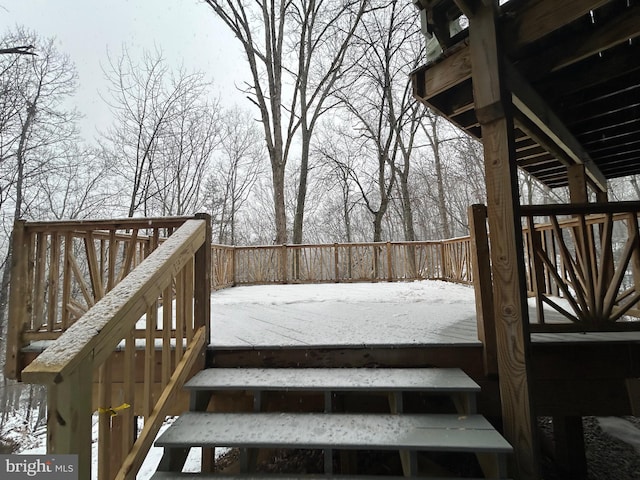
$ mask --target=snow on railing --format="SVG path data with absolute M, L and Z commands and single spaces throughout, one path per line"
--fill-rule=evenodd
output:
M 79 478 L 91 478 L 91 446 L 92 414 L 97 410 L 100 416 L 98 479 L 134 479 L 176 395 L 190 374 L 204 365 L 203 350 L 208 341 L 210 293 L 210 221 L 205 215 L 198 219 L 181 220 L 182 225 L 167 239 L 161 243 L 134 269 L 100 298 L 29 365 L 21 373 L 25 382 L 42 384 L 48 386 L 48 453 L 79 454 Z M 144 418 L 144 427 L 138 436 L 134 429 L 136 415 Z M 93 271 L 94 292 L 99 279 Z M 97 377 L 97 396 L 91 393 Z M 131 246 L 125 252 L 138 248 Z

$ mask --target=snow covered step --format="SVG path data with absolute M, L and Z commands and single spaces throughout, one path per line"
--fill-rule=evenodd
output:
M 480 387 L 460 369 L 452 368 L 312 368 L 305 369 L 287 368 L 274 369 L 252 368 L 210 368 L 199 372 L 185 384 L 185 389 L 218 391 L 225 390 L 286 390 L 323 391 L 354 391 L 359 390 L 378 391 L 465 392 L 480 392 Z
M 211 447 L 322 449 L 326 448 L 347 449 L 428 451 L 449 451 L 483 453 L 510 453 L 512 449 L 508 442 L 497 432 L 485 418 L 479 415 L 462 416 L 446 414 L 374 415 L 368 414 L 258 413 L 236 414 L 196 412 L 187 412 L 180 417 L 156 440 L 155 445 L 172 449 L 200 446 Z
M 288 368 L 273 369 L 253 368 L 211 368 L 199 372 L 184 385 L 186 389 L 196 392 L 206 392 L 243 390 L 256 392 L 269 391 L 368 392 L 398 393 L 403 392 L 420 392 L 456 395 L 463 401 L 460 408 L 463 413 L 475 413 L 475 394 L 480 391 L 480 387 L 460 369 L 456 368 Z

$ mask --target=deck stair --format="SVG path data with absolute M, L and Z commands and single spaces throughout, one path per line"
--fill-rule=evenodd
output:
M 486 478 L 506 478 L 506 455 L 512 452 L 512 448 L 484 417 L 476 413 L 476 395 L 480 387 L 460 369 L 419 368 L 411 369 L 385 368 L 314 368 L 310 369 L 212 368 L 198 372 L 185 386 L 191 393 L 191 411 L 184 414 L 156 440 L 156 446 L 164 447 L 164 454 L 153 479 L 214 478 L 221 480 L 229 477 L 216 474 L 186 474 L 181 472 L 191 447 L 231 447 L 240 449 L 242 478 L 259 478 L 259 474 L 245 475 L 255 467 L 255 449 L 283 448 L 324 450 L 324 476 L 333 474 L 333 450 L 345 451 L 368 450 L 399 451 L 404 476 L 423 475 L 418 466 L 418 452 L 463 452 L 476 454 Z M 324 412 L 264 412 L 262 399 L 266 392 L 293 392 L 322 394 L 324 398 Z M 389 413 L 369 413 L 336 411 L 336 395 L 346 394 L 387 395 L 389 399 Z M 402 405 L 409 392 L 452 397 L 456 413 L 405 413 Z M 254 412 L 232 413 L 205 412 L 212 395 L 240 391 L 253 394 Z

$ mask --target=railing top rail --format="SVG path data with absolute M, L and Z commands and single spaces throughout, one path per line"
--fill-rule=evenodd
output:
M 22 377 L 26 382 L 45 384 L 51 383 L 73 371 L 79 365 L 89 358 L 98 366 L 108 357 L 137 320 L 158 297 L 163 288 L 166 280 L 171 278 L 198 249 L 204 243 L 206 234 L 206 222 L 202 220 L 186 220 L 181 227 L 135 269 L 99 301 L 27 367 L 23 371 Z
M 612 214 L 621 213 L 640 212 L 640 201 L 625 201 L 627 202 L 576 204 L 562 204 L 540 205 L 525 205 L 521 206 L 521 216 L 525 217 L 557 215 L 596 214 Z
M 443 242 L 442 240 L 428 240 L 422 241 L 419 240 L 415 241 L 397 241 L 365 242 L 358 242 L 342 243 L 338 242 L 332 243 L 308 244 L 277 244 L 271 245 L 233 246 L 233 248 L 241 250 L 264 249 L 282 248 L 283 247 L 296 249 L 307 248 L 332 248 L 336 246 L 352 247 L 365 246 L 381 246 L 389 244 L 394 246 L 401 245 L 422 245 L 439 244 Z M 218 247 L 232 247 L 228 245 L 214 245 Z M 451 239 L 454 241 L 461 240 L 466 237 L 461 237 L 458 239 Z
M 452 243 L 456 243 L 468 241 L 470 238 L 469 234 L 468 236 L 453 237 L 455 238 L 445 239 L 438 242 L 433 242 L 436 243 L 441 243 L 445 244 Z
M 78 231 L 97 230 L 120 229 L 166 228 L 179 226 L 187 220 L 192 219 L 192 216 L 177 216 L 175 217 L 139 218 L 130 218 L 99 220 L 72 220 L 50 221 L 28 221 L 24 223 L 25 228 L 33 232 L 43 231 Z

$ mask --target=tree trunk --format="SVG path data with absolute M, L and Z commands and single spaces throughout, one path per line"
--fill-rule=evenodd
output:
M 275 221 L 276 233 L 275 244 L 280 245 L 287 243 L 287 228 L 285 202 L 284 194 L 285 188 L 285 168 L 283 164 L 276 164 L 272 163 L 273 184 L 274 194 L 274 201 Z
M 296 208 L 293 226 L 293 237 L 292 242 L 295 244 L 301 244 L 303 237 L 303 229 L 305 205 L 308 183 L 309 155 L 311 136 L 311 132 L 307 129 L 303 127 L 302 134 L 301 163 L 300 166 L 300 176 L 297 197 Z
M 442 169 L 442 163 L 439 146 L 439 141 L 436 136 L 435 125 L 433 125 L 433 136 L 434 134 L 433 148 L 436 176 L 438 195 L 438 203 L 442 233 L 444 239 L 451 238 L 451 235 L 447 213 L 447 208 L 445 196 L 444 181 Z

